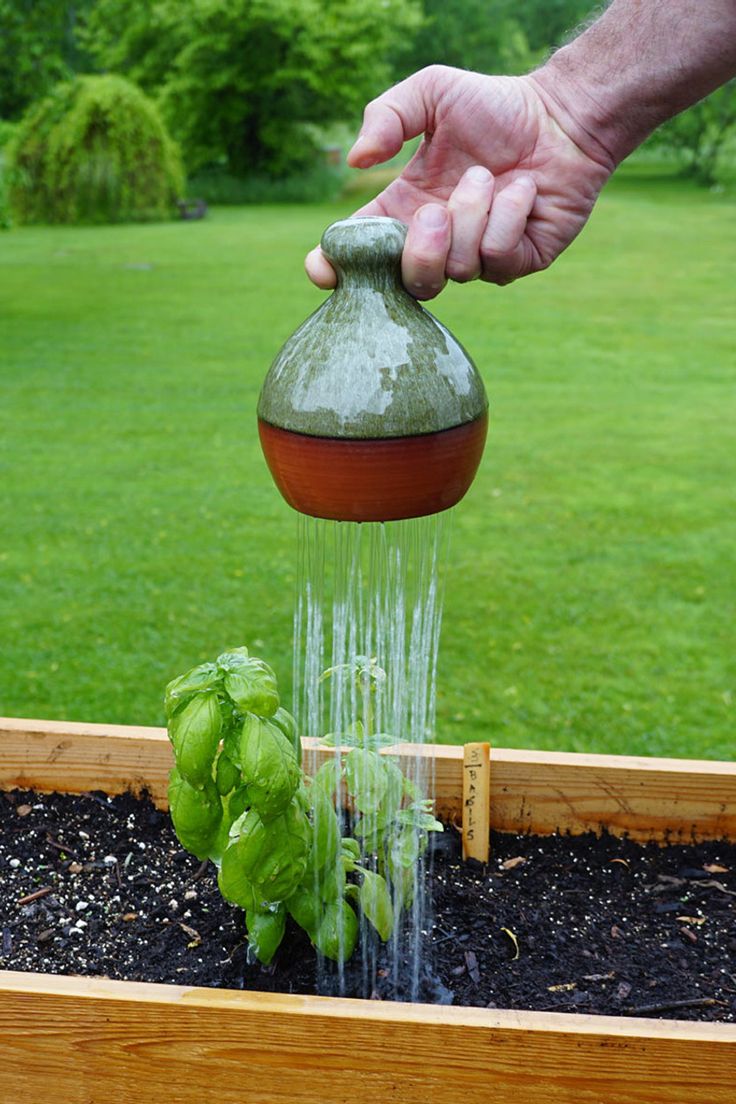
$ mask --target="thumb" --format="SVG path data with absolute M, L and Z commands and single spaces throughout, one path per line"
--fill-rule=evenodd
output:
M 425 87 L 424 72 L 419 72 L 396 85 L 366 106 L 360 134 L 347 156 L 348 165 L 355 168 L 367 168 L 393 157 L 402 147 L 405 141 L 422 133 L 427 129 L 429 114 L 425 98 Z

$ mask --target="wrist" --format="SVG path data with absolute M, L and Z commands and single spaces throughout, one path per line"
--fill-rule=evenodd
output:
M 553 118 L 584 153 L 610 173 L 648 134 L 649 130 L 638 127 L 617 92 L 591 79 L 586 66 L 576 58 L 573 44 L 556 52 L 541 68 L 530 73 L 528 77 Z
M 575 40 L 552 55 L 543 67 L 529 75 L 551 114 L 589 156 L 612 169 L 633 151 L 657 126 L 704 97 L 736 74 L 736 6 L 732 0 L 700 0 L 697 6 L 690 0 L 613 0 L 603 15 Z

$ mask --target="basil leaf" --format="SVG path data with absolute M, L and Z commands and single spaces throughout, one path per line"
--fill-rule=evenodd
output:
M 356 748 L 348 753 L 345 760 L 345 771 L 349 793 L 360 812 L 373 813 L 377 811 L 388 787 L 388 777 L 382 757 L 375 752 Z
M 426 846 L 426 836 L 422 839 L 422 833 L 413 828 L 403 828 L 394 838 L 391 844 L 390 853 L 394 862 L 406 868 L 412 867 L 417 861 L 423 849 L 423 842 Z
M 265 823 L 255 808 L 250 809 L 243 820 L 239 837 L 228 849 L 226 856 L 234 847 L 244 874 L 264 900 L 271 901 L 285 900 L 292 894 L 302 879 L 305 872 L 311 832 L 309 822 L 297 803 L 293 802 L 283 814 Z
M 222 820 L 223 811 L 221 801 L 215 785 L 211 778 L 200 788 L 195 788 L 174 768 L 171 773 L 168 790 L 170 813 L 177 836 L 183 847 L 201 860 L 211 857 L 210 853 Z
M 277 725 L 292 745 L 298 762 L 301 766 L 302 758 L 302 749 L 301 740 L 298 734 L 297 726 L 295 718 L 284 707 L 279 707 L 271 719 L 273 724 Z
M 327 866 L 334 866 L 341 851 L 341 839 L 340 824 L 331 800 L 322 791 L 318 790 L 313 794 L 313 841 L 309 864 L 313 870 L 318 871 Z
M 211 776 L 212 765 L 219 741 L 221 726 L 221 718 L 216 691 L 210 690 L 196 694 L 183 709 L 175 714 L 169 722 L 168 731 L 174 750 L 177 768 L 180 774 L 194 786 L 201 785 Z
M 225 673 L 224 686 L 226 692 L 242 713 L 250 712 L 262 717 L 272 717 L 276 712 L 280 705 L 276 677 L 272 669 L 262 660 L 250 657 L 235 669 L 231 669 Z
M 343 868 L 346 872 L 350 872 L 354 870 L 357 863 L 359 863 L 361 856 L 360 846 L 357 841 L 349 837 L 343 837 L 341 840 L 341 856 Z
M 314 801 L 314 794 L 319 791 L 324 794 L 333 804 L 341 790 L 342 767 L 338 757 L 324 762 L 314 775 L 310 791 Z
M 406 867 L 393 861 L 392 857 L 389 853 L 387 865 L 395 895 L 401 901 L 403 908 L 409 908 L 413 902 L 416 877 L 416 867 L 412 866 Z
M 403 796 L 404 775 L 396 762 L 385 756 L 381 756 L 387 783 L 385 792 L 381 802 L 380 811 L 387 823 L 394 819 L 400 808 Z
M 444 828 L 443 824 L 430 813 L 417 806 L 410 806 L 407 808 L 399 811 L 395 818 L 398 823 L 416 828 L 426 832 L 434 831 L 443 832 Z
M 244 782 L 247 786 L 251 803 L 258 811 L 264 821 L 270 820 L 284 812 L 289 805 L 300 783 L 301 773 L 293 748 L 283 733 L 276 725 L 253 714 L 247 714 L 244 720 L 239 747 L 239 761 Z
M 231 792 L 236 785 L 240 778 L 240 773 L 237 766 L 223 751 L 218 757 L 216 765 L 215 778 L 218 791 L 221 795 L 225 795 Z
M 390 938 L 393 930 L 394 919 L 392 902 L 386 881 L 381 875 L 365 870 L 360 888 L 360 905 L 364 914 L 384 942 Z
M 319 897 L 309 885 L 301 884 L 285 902 L 287 910 L 298 925 L 311 935 L 316 929 L 321 918 L 321 902 Z
M 350 883 L 346 885 L 345 894 L 346 899 L 353 905 L 359 906 L 360 902 L 360 887 L 356 884 Z
M 236 648 L 228 650 L 217 657 L 216 664 L 221 673 L 227 673 L 228 671 L 235 670 L 245 665 L 249 657 L 249 649 L 245 646 L 241 646 Z
M 258 905 L 258 899 L 252 884 L 244 872 L 236 844 L 231 843 L 224 852 L 220 869 L 218 873 L 218 886 L 223 897 L 232 903 L 237 905 L 246 910 L 256 909 Z
M 342 900 L 327 906 L 313 937 L 313 942 L 322 955 L 336 961 L 344 961 L 352 955 L 358 937 L 358 921 L 355 913 L 347 901 Z
M 228 810 L 231 819 L 231 823 L 238 819 L 248 808 L 250 804 L 247 786 L 239 786 L 230 796 Z
M 212 663 L 205 663 L 195 667 L 187 673 L 170 681 L 166 687 L 164 702 L 167 720 L 171 719 L 180 707 L 186 704 L 196 692 L 213 688 L 220 682 L 220 676 L 216 665 Z
M 263 965 L 269 965 L 283 938 L 285 928 L 286 912 L 283 904 L 279 904 L 274 907 L 263 910 L 246 910 L 246 925 L 248 933 L 249 946 Z

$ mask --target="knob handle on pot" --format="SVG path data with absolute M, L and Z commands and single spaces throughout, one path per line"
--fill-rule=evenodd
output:
M 352 217 L 332 224 L 323 233 L 321 243 L 322 251 L 336 270 L 339 283 L 346 282 L 388 278 L 393 282 L 401 282 L 401 257 L 407 233 L 407 226 L 398 220 L 386 217 Z

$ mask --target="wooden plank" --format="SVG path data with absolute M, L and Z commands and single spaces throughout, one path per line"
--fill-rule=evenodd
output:
M 492 748 L 491 793 L 491 828 L 507 831 L 548 834 L 557 830 L 575 833 L 603 829 L 642 840 L 736 838 L 736 764 L 713 761 L 662 759 Z M 23 786 L 43 790 L 80 791 L 102 788 L 110 793 L 147 790 L 160 807 L 165 807 L 167 779 L 173 757 L 164 729 L 0 718 L 0 788 Z M 437 804 L 439 816 L 460 823 L 463 749 L 457 746 L 400 744 L 386 750 L 405 762 L 419 754 Z M 306 761 L 318 764 L 335 753 L 313 741 L 304 741 Z
M 110 794 L 147 791 L 158 806 L 165 808 L 169 773 L 173 764 L 173 754 L 164 728 L 90 724 L 73 722 L 0 718 L 0 788 L 27 788 L 45 792 L 83 792 L 100 789 Z
M 103 1104 L 110 1100 L 176 1100 L 176 1104 L 198 1104 L 211 1098 L 222 1104 L 341 1104 L 347 1100 L 400 1102 L 404 1104 L 508 1104 L 680 1104 L 733 1104 L 736 1061 L 736 1026 L 428 1006 L 186 988 L 175 986 L 7 973 L 0 975 L 0 1026 L 3 1084 L 12 1088 L 12 1099 L 58 1104 Z

